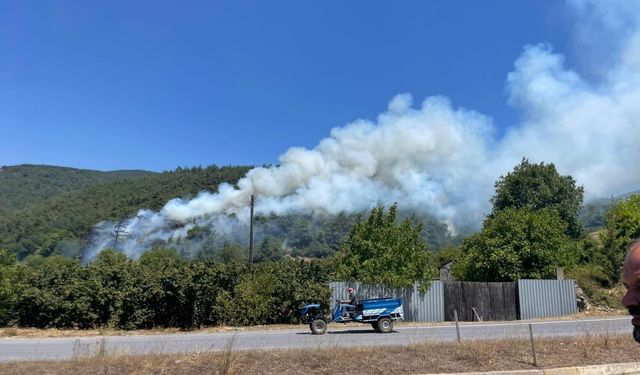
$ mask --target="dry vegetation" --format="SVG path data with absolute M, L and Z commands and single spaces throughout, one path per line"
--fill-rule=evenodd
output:
M 5 374 L 222 374 L 322 374 L 333 373 L 356 374 L 392 374 L 482 371 L 516 369 L 534 369 L 529 340 L 500 340 L 479 342 L 414 344 L 407 346 L 341 349 L 331 348 L 319 348 L 312 350 L 232 351 L 233 341 L 222 352 L 205 352 L 189 354 L 164 354 L 141 356 L 107 355 L 102 351 L 89 357 L 79 354 L 75 360 L 54 362 L 17 362 L 0 364 L 0 373 Z M 640 346 L 627 336 L 589 336 L 581 338 L 561 339 L 542 339 L 535 341 L 539 368 L 546 368 L 640 361 Z
M 220 333 L 275 330 L 308 328 L 300 324 L 273 324 L 271 325 L 260 325 L 240 327 L 223 326 L 207 327 L 198 329 L 188 330 L 177 328 L 160 328 L 131 330 L 127 330 L 107 328 L 85 329 L 61 329 L 53 328 L 47 329 L 10 327 L 0 328 L 0 337 L 27 338 L 47 338 L 70 337 L 92 337 L 115 336 L 152 335 L 165 335 L 185 333 Z M 346 327 L 361 327 L 361 324 L 345 324 Z

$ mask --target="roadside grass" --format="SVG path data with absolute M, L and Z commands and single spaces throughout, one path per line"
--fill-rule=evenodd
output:
M 529 340 L 511 339 L 484 341 L 470 341 L 459 343 L 416 343 L 404 346 L 343 348 L 323 347 L 312 349 L 249 351 L 235 351 L 233 338 L 223 350 L 184 354 L 154 354 L 142 356 L 133 356 L 120 354 L 94 353 L 67 361 L 48 362 L 44 361 L 0 363 L 0 373 L 7 374 L 216 374 L 224 375 L 241 374 L 385 374 L 434 373 L 534 369 Z M 588 335 L 580 338 L 540 339 L 535 340 L 539 368 L 582 366 L 609 363 L 640 362 L 640 347 L 630 336 Z
M 186 333 L 222 333 L 261 330 L 293 329 L 303 327 L 299 325 L 270 325 L 243 327 L 236 327 L 220 326 L 189 330 L 177 328 L 158 328 L 131 330 L 114 329 L 108 328 L 84 329 L 60 329 L 52 328 L 46 329 L 10 327 L 0 328 L 0 337 L 29 338 L 38 338 L 83 337 L 116 336 L 147 335 L 162 335 Z

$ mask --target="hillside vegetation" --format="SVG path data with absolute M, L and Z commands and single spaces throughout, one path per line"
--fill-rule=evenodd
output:
M 152 172 L 137 170 L 122 170 L 106 172 L 44 165 L 18 165 L 0 167 L 0 216 L 4 216 L 13 212 L 18 211 L 30 206 L 39 204 L 51 198 L 57 197 L 66 193 L 77 192 L 101 183 L 107 183 L 135 177 L 139 177 L 154 174 Z
M 61 255 L 71 258 L 81 257 L 95 225 L 103 220 L 118 221 L 131 217 L 140 209 L 158 210 L 169 200 L 177 197 L 189 198 L 202 191 L 216 191 L 221 182 L 235 184 L 251 168 L 247 166 L 219 167 L 214 165 L 204 168 L 179 168 L 174 171 L 161 173 L 131 172 L 114 172 L 105 180 L 86 187 L 78 182 L 76 176 L 86 176 L 84 185 L 89 185 L 89 176 L 101 176 L 104 172 L 84 171 L 52 167 L 7 167 L 5 172 L 11 170 L 14 175 L 20 170 L 30 172 L 21 177 L 16 176 L 0 180 L 0 189 L 15 197 L 25 193 L 19 191 L 22 183 L 31 185 L 23 191 L 40 190 L 56 190 L 37 186 L 51 183 L 67 190 L 63 193 L 53 194 L 47 199 L 32 199 L 23 209 L 0 213 L 0 249 L 6 249 L 23 259 L 30 255 Z M 285 256 L 322 258 L 334 255 L 341 242 L 357 219 L 357 215 L 344 213 L 334 216 L 303 215 L 256 216 L 256 261 L 278 260 Z M 223 238 L 211 228 L 197 227 L 190 231 L 188 237 L 171 243 L 157 244 L 173 248 L 185 259 L 214 258 L 224 262 L 247 260 L 247 239 L 243 232 L 241 238 Z M 424 228 L 420 237 L 433 249 L 439 249 L 451 242 L 446 225 L 426 215 L 419 216 L 411 212 L 403 212 L 402 217 L 411 216 L 413 220 L 422 223 Z
M 596 235 L 585 232 L 577 219 L 583 198 L 583 188 L 570 176 L 560 175 L 553 164 L 533 164 L 524 159 L 513 171 L 497 180 L 492 212 L 486 216 L 481 230 L 456 245 L 443 224 L 410 213 L 400 214 L 400 203 L 389 208 L 377 207 L 364 214 L 343 214 L 321 218 L 301 215 L 262 216 L 255 219 L 262 238 L 256 242 L 255 264 L 247 264 L 246 237 L 238 242 L 212 243 L 217 235 L 213 228 L 192 227 L 185 238 L 156 244 L 137 259 L 130 259 L 117 250 L 102 251 L 93 262 L 80 264 L 78 252 L 94 224 L 104 219 L 117 220 L 128 217 L 140 208 L 159 209 L 169 199 L 177 196 L 188 197 L 202 190 L 215 190 L 220 182 L 235 182 L 244 175 L 248 167 L 215 167 L 184 169 L 96 185 L 81 192 L 64 194 L 0 219 L 0 324 L 30 327 L 67 327 L 80 328 L 105 326 L 130 329 L 156 326 L 189 328 L 220 324 L 242 325 L 296 322 L 296 308 L 307 302 L 328 300 L 327 280 L 359 281 L 401 287 L 417 281 L 426 288 L 440 265 L 451 262 L 453 274 L 461 281 L 512 281 L 523 278 L 554 278 L 557 267 L 565 267 L 567 276 L 575 278 L 593 302 L 613 306 L 619 304 L 619 297 L 604 291 L 620 287 L 620 270 L 630 240 L 640 238 L 640 195 L 632 195 L 613 204 L 605 215 L 603 229 Z M 321 257 L 327 260 L 290 260 L 291 256 L 300 258 Z M 198 253 L 191 251 L 195 243 L 204 244 Z
M 141 208 L 156 210 L 162 207 L 171 198 L 192 196 L 203 190 L 216 190 L 220 183 L 227 182 L 234 183 L 245 174 L 250 167 L 243 166 L 233 167 L 223 167 L 211 166 L 204 168 L 178 169 L 172 172 L 152 173 L 123 172 L 128 178 L 111 178 L 83 189 L 80 183 L 75 184 L 76 188 L 66 187 L 69 192 L 59 194 L 39 202 L 33 201 L 20 210 L 14 209 L 10 212 L 0 212 L 0 247 L 17 254 L 19 259 L 35 254 L 46 256 L 53 254 L 59 254 L 73 257 L 78 255 L 94 225 L 103 220 L 120 220 L 134 215 Z M 20 196 L 18 181 L 25 183 L 27 177 L 17 178 L 0 180 L 0 188 L 15 197 Z M 51 177 L 51 181 L 61 181 L 72 175 L 83 175 L 63 170 L 60 176 Z M 33 178 L 34 184 L 44 184 L 44 177 Z M 38 190 L 34 186 L 23 188 L 27 191 Z M 54 168 L 51 173 L 55 176 L 58 170 Z M 1 175 L 6 172 L 4 167 Z

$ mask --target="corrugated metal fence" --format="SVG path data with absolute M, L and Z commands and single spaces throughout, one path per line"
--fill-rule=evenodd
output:
M 404 316 L 406 321 L 420 322 L 433 322 L 444 321 L 444 299 L 443 286 L 441 281 L 432 281 L 429 289 L 425 294 L 419 291 L 416 284 L 411 288 L 404 288 L 394 289 L 379 285 L 368 285 L 359 283 L 337 282 L 329 283 L 332 290 L 332 304 L 334 304 L 336 299 L 347 300 L 347 288 L 350 286 L 354 288 L 359 299 L 389 297 L 402 298 L 403 302 Z
M 518 291 L 520 310 L 520 319 L 525 319 L 569 315 L 577 313 L 575 280 L 518 280 Z
M 449 306 L 466 303 L 469 301 L 445 301 L 445 295 L 442 281 L 432 281 L 429 290 L 425 293 L 419 292 L 416 284 L 411 288 L 404 288 L 394 289 L 379 285 L 370 285 L 358 283 L 338 282 L 329 283 L 332 290 L 332 306 L 336 299 L 347 299 L 347 289 L 350 285 L 355 288 L 357 296 L 362 299 L 388 297 L 403 298 L 405 320 L 415 322 L 436 322 L 445 320 L 445 302 Z M 555 316 L 569 315 L 577 313 L 575 286 L 575 280 L 518 280 L 517 285 L 518 306 L 512 307 L 515 309 L 519 308 L 519 319 L 526 319 Z M 464 294 L 450 294 L 447 298 L 467 299 Z M 491 311 L 484 311 L 485 318 L 490 317 Z M 493 300 L 495 296 L 488 292 L 487 297 Z M 486 306 L 490 308 L 492 301 L 486 301 Z M 460 318 L 466 316 L 459 311 Z M 511 319 L 510 315 L 500 319 Z M 517 291 L 513 288 L 513 295 Z M 512 301 L 516 300 L 514 295 Z

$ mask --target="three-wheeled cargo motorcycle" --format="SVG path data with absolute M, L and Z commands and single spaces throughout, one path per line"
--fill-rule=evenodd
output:
M 310 304 L 306 305 L 300 309 L 301 320 L 304 324 L 308 323 L 313 334 L 323 334 L 326 332 L 328 323 L 336 322 L 341 323 L 355 322 L 368 323 L 373 327 L 376 332 L 383 333 L 392 333 L 394 321 L 404 318 L 402 303 L 402 299 L 398 298 L 377 298 L 361 300 L 355 305 L 355 309 L 348 311 L 344 311 L 341 301 L 336 299 L 336 304 L 330 318 L 325 317 L 320 308 L 320 304 Z

